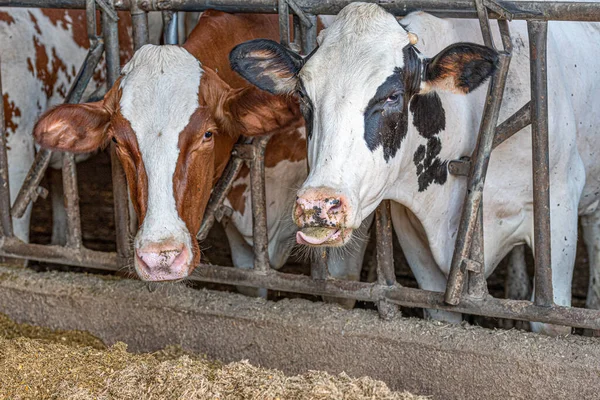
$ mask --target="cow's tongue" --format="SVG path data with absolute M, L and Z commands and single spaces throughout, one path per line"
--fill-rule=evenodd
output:
M 306 228 L 301 231 L 298 231 L 296 237 L 297 243 L 307 245 L 319 245 L 324 243 L 328 241 L 337 231 L 336 229 L 326 228 L 314 227 L 312 228 Z

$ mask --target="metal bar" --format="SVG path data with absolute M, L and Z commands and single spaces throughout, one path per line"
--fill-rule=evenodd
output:
M 477 226 L 474 232 L 472 243 L 471 245 L 470 258 L 477 267 L 476 270 L 472 269 L 468 272 L 469 277 L 468 294 L 473 297 L 482 298 L 488 294 L 487 284 L 485 276 L 484 242 L 483 219 L 483 208 L 481 205 L 478 211 L 477 222 Z
M 482 34 L 483 40 L 486 47 L 495 48 L 492 35 L 489 21 L 488 12 L 487 8 L 483 5 L 483 0 L 475 0 L 475 4 Z
M 459 303 L 463 288 L 464 276 L 466 268 L 466 261 L 470 253 L 471 243 L 476 226 L 478 209 L 481 205 L 484 184 L 496 126 L 510 62 L 510 54 L 501 51 L 499 55 L 499 66 L 498 70 L 490 82 L 480 129 L 477 146 L 467 184 L 467 190 L 460 222 L 445 295 L 446 303 L 454 305 Z
M 254 155 L 253 159 L 250 163 L 251 195 L 252 210 L 253 216 L 253 230 L 254 269 L 258 272 L 266 273 L 270 268 L 268 249 L 268 237 L 266 207 L 265 180 L 265 171 L 264 158 L 265 152 L 270 136 L 262 136 L 253 139 Z
M 10 257 L 24 259 L 68 265 L 86 267 L 103 270 L 116 271 L 120 269 L 117 263 L 117 253 L 93 251 L 82 247 L 77 249 L 60 246 L 25 243 L 15 237 L 4 237 L 0 239 L 0 256 Z
M 89 42 L 92 43 L 98 39 L 97 31 L 96 8 L 95 6 L 96 4 L 95 0 L 86 0 L 86 23 Z
M 104 49 L 104 43 L 100 41 L 93 41 L 84 61 L 79 71 L 74 83 L 71 87 L 65 99 L 65 103 L 74 104 L 79 103 L 89 83 L 102 56 Z
M 131 10 L 133 40 L 134 46 L 134 51 L 136 51 L 141 47 L 149 42 L 149 38 L 148 17 L 147 13 L 141 10 L 137 7 L 137 3 L 133 2 Z
M 531 123 L 531 102 L 529 102 L 508 118 L 501 124 L 497 127 L 493 143 L 493 148 L 495 148 L 513 135 L 527 126 Z
M 533 182 L 536 187 L 533 191 L 534 213 L 534 244 L 535 266 L 535 304 L 539 306 L 553 306 L 552 270 L 551 265 L 551 244 L 549 159 L 548 124 L 547 75 L 547 22 L 527 21 L 530 49 L 531 97 L 531 113 L 533 160 Z
M 0 61 L 0 226 L 2 230 L 2 236 L 11 237 L 13 236 L 13 230 L 11 212 L 10 192 L 9 181 L 7 148 L 6 137 L 5 114 L 2 86 L 1 71 L 1 59 Z
M 236 176 L 237 176 L 243 165 L 243 160 L 237 156 L 233 155 L 228 163 L 219 180 L 213 190 L 205 211 L 202 223 L 199 231 L 197 235 L 197 240 L 201 241 L 205 240 L 215 221 L 215 213 L 220 208 L 231 189 Z
M 362 282 L 338 280 L 329 280 L 314 282 L 309 276 L 281 273 L 270 270 L 261 274 L 248 270 L 201 264 L 197 268 L 189 280 L 197 281 L 266 288 L 272 290 L 355 299 L 374 302 L 385 299 L 395 304 L 410 307 L 430 308 L 497 318 L 527 320 L 593 329 L 600 329 L 600 311 L 560 306 L 540 307 L 528 301 L 497 299 L 487 296 L 482 299 L 464 298 L 458 306 L 450 306 L 445 303 L 443 293 L 434 292 L 398 286 L 386 287 L 376 284 Z
M 376 211 L 376 238 L 377 280 L 378 284 L 382 286 L 392 286 L 396 285 L 396 278 L 394 266 L 393 249 L 392 220 L 391 222 L 390 200 L 384 200 L 379 206 Z M 392 318 L 398 313 L 398 307 L 383 299 L 378 302 L 377 305 L 380 317 L 386 321 Z
M 312 25 L 308 26 L 301 24 L 300 31 L 301 29 L 301 49 L 303 54 L 306 55 L 310 54 L 317 46 L 317 17 L 314 15 L 307 15 L 307 17 L 310 21 Z
M 514 20 L 525 20 L 600 21 L 600 8 L 598 3 L 588 2 L 578 2 L 500 1 L 494 2 L 505 11 L 500 13 L 490 10 L 489 17 L 493 19 L 501 19 L 509 16 Z M 146 11 L 204 11 L 210 9 L 238 13 L 278 13 L 278 0 L 163 0 L 159 1 L 137 0 L 139 9 Z M 392 2 L 387 0 L 374 1 L 393 14 L 399 16 L 405 15 L 413 11 L 424 11 L 440 17 L 451 18 L 477 18 L 477 13 L 472 0 L 396 0 Z M 42 3 L 38 0 L 0 0 L 0 7 L 36 7 L 70 9 L 85 9 L 85 0 L 49 0 Z M 298 7 L 306 13 L 316 15 L 335 15 L 352 1 L 350 0 L 328 1 L 314 0 L 296 0 Z M 133 0 L 115 2 L 116 9 L 122 11 L 131 11 Z
M 37 199 L 37 189 L 49 164 L 52 152 L 46 149 L 40 149 L 37 153 L 34 162 L 29 171 L 25 179 L 13 204 L 11 212 L 14 218 L 21 218 L 25 212 L 30 202 Z
M 116 148 L 112 142 L 110 147 L 114 205 L 117 246 L 117 252 L 121 258 L 123 265 L 131 255 L 131 247 L 129 241 L 129 219 L 128 194 L 126 181 L 124 172 L 116 153 Z M 107 84 L 108 88 L 112 87 L 118 78 L 120 67 L 119 51 L 118 30 L 117 22 L 111 19 L 107 13 L 102 12 L 102 27 L 106 50 L 107 80 Z
M 280 39 L 280 43 L 285 47 L 289 48 L 290 44 L 290 32 L 289 15 L 289 11 L 288 4 L 286 0 L 278 0 L 277 6 L 278 8 L 279 23 Z
M 78 248 L 82 247 L 82 236 L 78 189 L 76 167 L 73 153 L 63 153 L 62 159 L 63 163 L 62 168 L 62 173 L 64 192 L 64 204 L 66 209 L 67 221 L 67 239 L 66 246 L 72 248 Z
M 177 12 L 169 11 L 162 11 L 163 29 L 163 41 L 165 45 L 178 45 L 178 17 Z

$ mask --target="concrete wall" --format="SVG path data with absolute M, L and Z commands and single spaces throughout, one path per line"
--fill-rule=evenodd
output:
M 127 342 L 131 351 L 154 351 L 170 344 L 180 344 L 183 348 L 226 361 L 248 359 L 254 364 L 279 369 L 291 374 L 317 369 L 357 376 L 367 375 L 385 381 L 396 390 L 408 390 L 416 394 L 432 395 L 434 399 L 585 399 L 600 398 L 600 339 L 572 337 L 558 339 L 510 331 L 493 331 L 467 326 L 449 326 L 421 320 L 399 318 L 389 322 L 380 321 L 375 312 L 363 310 L 345 311 L 335 306 L 301 300 L 286 300 L 275 303 L 228 293 L 192 290 L 181 284 L 155 285 L 152 291 L 142 282 L 71 273 L 37 273 L 0 267 L 0 311 L 17 321 L 56 328 L 87 330 L 110 344 L 120 341 Z

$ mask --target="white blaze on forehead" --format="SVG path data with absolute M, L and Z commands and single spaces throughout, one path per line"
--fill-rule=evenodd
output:
M 122 96 L 120 103 L 122 115 L 129 121 L 137 139 L 148 180 L 148 200 L 146 216 L 136 241 L 136 246 L 167 239 L 177 239 L 189 245 L 189 235 L 184 223 L 178 215 L 174 196 L 173 177 L 180 151 L 178 145 L 179 135 L 189 122 L 191 116 L 199 106 L 198 93 L 202 70 L 199 61 L 188 52 L 177 46 L 164 46 L 146 45 L 139 49 L 131 60 L 123 69 L 124 76 L 121 81 Z

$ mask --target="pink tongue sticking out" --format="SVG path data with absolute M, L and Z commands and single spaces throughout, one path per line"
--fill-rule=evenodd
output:
M 307 245 L 320 245 L 328 241 L 337 231 L 336 229 L 326 228 L 320 228 L 306 228 L 301 231 L 297 231 L 296 237 L 297 243 Z

